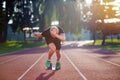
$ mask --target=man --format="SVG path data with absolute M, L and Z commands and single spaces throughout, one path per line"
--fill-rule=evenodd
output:
M 59 28 L 61 27 L 52 26 L 50 27 L 41 33 L 37 34 L 34 34 L 34 36 L 41 38 L 41 37 L 45 37 L 46 42 L 50 50 L 49 49 L 48 60 L 46 62 L 46 66 L 48 69 L 51 68 L 52 64 L 51 63 L 51 59 L 52 55 L 56 52 L 57 60 L 56 65 L 56 69 L 60 69 L 61 66 L 60 61 L 61 56 L 60 53 L 61 45 L 61 41 L 65 41 L 65 35 L 63 29 Z

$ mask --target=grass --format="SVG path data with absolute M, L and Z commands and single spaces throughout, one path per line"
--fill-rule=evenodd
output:
M 40 47 L 46 47 L 46 44 L 42 42 L 36 41 L 27 41 L 27 43 L 26 43 L 22 41 L 8 41 L 5 43 L 0 44 L 0 54 L 2 54 L 16 51 L 25 49 L 29 48 Z M 95 46 L 99 46 L 103 49 L 107 50 L 111 50 L 120 51 L 120 40 L 116 40 L 110 41 L 112 40 L 106 40 L 106 45 L 105 46 L 101 46 L 102 40 L 98 40 L 95 42 Z M 92 43 L 88 44 L 86 45 L 92 45 Z
M 45 43 L 36 41 L 37 42 L 33 41 L 27 41 L 26 43 L 22 41 L 8 41 L 5 43 L 0 44 L 0 54 L 2 54 L 16 51 L 25 49 L 29 48 L 40 47 L 46 47 Z
M 108 50 L 120 51 L 120 45 L 116 46 L 118 45 L 114 46 L 116 45 L 112 46 L 104 46 L 103 49 Z
M 101 46 L 102 42 L 102 40 L 98 40 L 95 42 L 95 46 L 99 46 L 103 49 L 108 50 L 120 51 L 120 40 L 111 40 L 113 41 L 109 40 L 106 40 L 105 46 Z M 92 45 L 94 43 L 89 43 L 91 44 L 86 44 L 88 45 Z

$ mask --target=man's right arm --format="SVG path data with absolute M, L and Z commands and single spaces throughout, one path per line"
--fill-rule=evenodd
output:
M 38 38 L 42 38 L 42 36 L 43 38 L 42 33 L 34 33 L 34 36 Z

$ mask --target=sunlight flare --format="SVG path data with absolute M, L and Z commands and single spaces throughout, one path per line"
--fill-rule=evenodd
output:
M 120 22 L 120 19 L 116 18 L 111 18 L 113 19 L 104 19 L 104 22 L 107 23 L 115 23 Z
M 88 4 L 92 4 L 92 0 L 86 0 L 84 1 Z

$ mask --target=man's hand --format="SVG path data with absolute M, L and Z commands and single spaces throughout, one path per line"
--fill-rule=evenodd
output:
M 51 36 L 54 38 L 56 38 L 62 41 L 65 41 L 65 34 L 63 33 L 59 35 L 57 30 L 56 29 L 52 29 L 50 32 Z
M 56 29 L 52 29 L 50 32 L 51 36 L 55 38 L 56 36 L 57 34 L 58 36 L 58 33 Z

